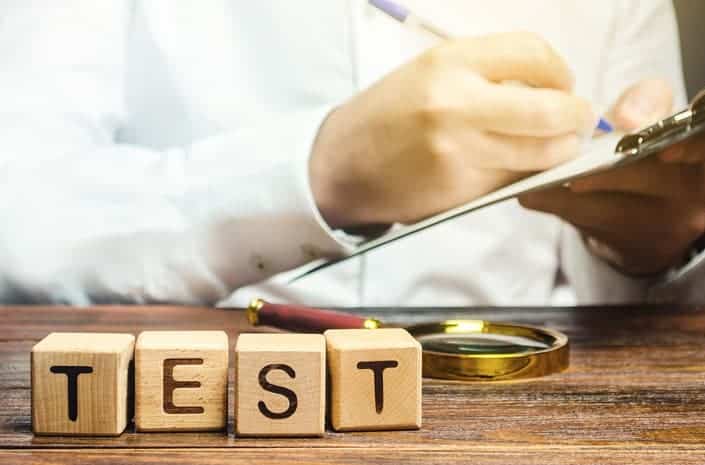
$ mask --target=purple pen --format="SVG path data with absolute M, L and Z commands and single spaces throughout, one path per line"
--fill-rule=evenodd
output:
M 410 13 L 410 11 L 405 7 L 399 4 L 386 0 L 370 0 L 369 3 L 379 9 L 383 11 L 395 19 L 402 23 L 406 20 Z
M 400 4 L 390 0 L 368 0 L 369 4 L 403 24 L 410 27 L 418 29 L 431 34 L 441 39 L 450 39 L 452 35 L 438 28 L 428 21 L 416 15 L 406 7 Z M 609 133 L 614 130 L 613 126 L 603 118 L 600 118 L 596 128 L 600 133 Z
M 450 39 L 450 35 L 438 28 L 428 21 L 416 15 L 406 7 L 398 3 L 388 0 L 369 0 L 369 4 L 403 24 L 423 31 L 442 39 Z

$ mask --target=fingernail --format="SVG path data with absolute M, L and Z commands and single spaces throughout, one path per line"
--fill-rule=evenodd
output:
M 589 190 L 590 185 L 590 181 L 587 179 L 578 179 L 573 181 L 572 181 L 569 186 L 570 190 L 576 193 L 582 193 L 588 190 Z
M 684 154 L 684 149 L 682 144 L 670 148 L 666 150 L 661 154 L 660 159 L 665 162 L 671 162 L 678 161 L 682 159 Z
M 636 122 L 639 121 L 645 124 L 659 118 L 659 109 L 655 101 L 643 95 L 637 94 L 629 96 L 623 104 L 623 111 L 625 116 L 629 119 Z
M 620 266 L 622 260 L 621 255 L 618 253 L 611 247 L 607 245 L 595 238 L 589 235 L 586 239 L 588 247 L 592 252 L 601 258 L 614 265 Z
M 525 193 L 527 194 L 523 194 L 518 198 L 520 205 L 521 205 L 527 208 L 532 208 L 536 206 L 537 206 L 538 202 L 536 201 L 538 200 L 537 196 L 533 193 Z

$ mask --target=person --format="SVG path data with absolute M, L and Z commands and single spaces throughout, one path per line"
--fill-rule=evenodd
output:
M 684 102 L 675 26 L 670 3 L 605 2 L 588 13 L 582 4 L 553 1 L 474 7 L 470 2 L 408 2 L 411 6 L 466 38 L 445 42 L 419 54 L 421 44 L 360 1 L 251 2 L 123 1 L 98 4 L 87 0 L 68 3 L 25 1 L 5 5 L 0 33 L 0 138 L 5 146 L 0 161 L 0 213 L 0 271 L 3 300 L 81 304 L 96 302 L 145 302 L 217 303 L 239 288 L 241 293 L 272 291 L 293 300 L 367 304 L 549 302 L 565 281 L 580 302 L 642 300 L 671 293 L 681 299 L 698 297 L 692 278 L 700 270 L 696 242 L 705 230 L 700 171 L 682 163 L 647 163 L 575 184 L 572 188 L 524 197 L 522 204 L 564 218 L 566 222 L 507 203 L 410 239 L 296 286 L 283 287 L 274 281 L 257 288 L 243 287 L 317 258 L 341 255 L 355 247 L 354 231 L 383 231 L 392 224 L 413 222 L 476 197 L 519 178 L 579 155 L 581 138 L 593 128 L 598 113 L 612 101 L 616 122 L 632 128 L 671 111 L 671 85 L 678 105 Z M 669 82 L 647 80 L 625 92 L 627 86 L 654 72 Z M 505 81 L 520 81 L 532 87 L 507 86 Z M 500 31 L 523 28 L 534 33 Z

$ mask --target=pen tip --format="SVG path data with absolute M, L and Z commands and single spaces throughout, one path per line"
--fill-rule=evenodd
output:
M 597 125 L 597 129 L 606 133 L 612 132 L 614 129 L 612 125 L 609 122 L 602 118 L 601 117 Z

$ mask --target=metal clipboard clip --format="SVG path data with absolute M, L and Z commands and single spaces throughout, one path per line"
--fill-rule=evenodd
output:
M 625 157 L 617 163 L 630 163 L 662 151 L 697 134 L 705 131 L 705 88 L 696 95 L 688 108 L 664 119 L 635 133 L 624 136 L 619 142 L 616 149 L 616 153 Z

